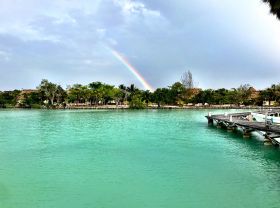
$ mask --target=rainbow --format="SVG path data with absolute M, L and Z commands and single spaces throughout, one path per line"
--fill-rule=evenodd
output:
M 148 90 L 152 92 L 154 91 L 153 87 L 149 84 L 136 68 L 131 64 L 129 62 L 124 56 L 115 50 L 111 48 L 109 48 L 114 57 L 118 59 L 133 75 L 137 78 L 146 90 Z

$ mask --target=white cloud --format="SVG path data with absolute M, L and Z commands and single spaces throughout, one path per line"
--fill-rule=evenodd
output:
M 224 1 L 210 0 L 185 1 L 181 0 L 165 1 L 139 0 L 62 0 L 48 1 L 38 0 L 0 0 L 0 61 L 6 67 L 0 67 L 3 73 L 9 73 L 9 69 L 15 68 L 20 72 L 24 69 L 45 70 L 39 77 L 48 73 L 54 76 L 59 72 L 62 78 L 65 74 L 75 80 L 80 68 L 86 69 L 91 74 L 107 80 L 108 72 L 103 70 L 110 70 L 113 81 L 122 70 L 122 66 L 114 62 L 114 58 L 103 47 L 107 45 L 125 53 L 140 70 L 145 75 L 155 82 L 162 82 L 165 86 L 170 80 L 158 81 L 158 74 L 167 79 L 172 77 L 169 75 L 180 76 L 182 66 L 186 65 L 197 70 L 194 74 L 204 74 L 200 76 L 206 77 L 211 73 L 204 70 L 219 72 L 218 68 L 241 67 L 247 68 L 253 74 L 258 74 L 261 68 L 275 70 L 279 68 L 279 26 L 280 22 L 270 15 L 266 4 L 256 1 L 255 5 L 241 0 L 228 0 Z M 88 74 L 84 73 L 85 79 L 90 79 Z M 127 76 L 125 69 L 122 76 Z M 0 82 L 4 87 L 3 78 Z M 17 83 L 21 82 L 12 80 Z
M 59 42 L 59 38 L 53 35 L 52 35 L 45 34 L 36 29 L 29 25 L 19 24 L 14 24 L 16 25 L 11 25 L 4 28 L 0 28 L 0 34 L 5 34 L 13 36 L 18 38 L 24 41 L 44 41 L 55 42 Z
M 16 0 L 2 1 L 0 0 L 1 4 L 0 11 L 0 34 L 10 35 L 11 36 L 16 37 L 24 41 L 44 41 L 57 42 L 59 41 L 59 37 L 55 35 L 51 34 L 52 28 L 50 27 L 59 27 L 66 24 L 75 26 L 78 21 L 71 14 L 74 12 L 84 14 L 94 14 L 98 10 L 101 0 L 97 0 L 93 2 L 85 0 L 74 1 L 64 0 L 58 0 L 49 2 L 37 0 Z M 45 18 L 49 18 L 49 20 L 52 25 L 46 25 L 40 20 Z M 36 22 L 36 25 L 33 23 Z
M 56 43 L 59 42 L 75 42 L 81 37 L 85 37 L 89 39 L 105 40 L 111 44 L 116 45 L 118 40 L 111 31 L 112 27 L 116 27 L 118 31 L 123 30 L 128 30 L 127 26 L 140 25 L 144 25 L 150 28 L 156 28 L 156 25 L 161 25 L 163 18 L 160 11 L 148 8 L 142 1 L 122 0 L 113 0 L 113 5 L 111 0 L 95 0 L 94 2 L 83 0 L 78 1 L 80 2 L 65 0 L 58 0 L 47 4 L 44 2 L 39 3 L 35 0 L 26 0 L 26 3 L 19 6 L 16 0 L 10 0 L 10 2 L 3 4 L 0 10 L 0 34 L 3 34 L 18 38 L 24 41 L 43 41 Z
M 153 16 L 160 17 L 161 15 L 161 13 L 160 12 L 156 10 L 148 9 L 145 4 L 139 1 L 125 0 L 114 0 L 114 3 L 120 7 L 121 7 L 123 14 L 126 15 L 140 14 L 146 16 Z
M 58 25 L 63 24 L 70 24 L 75 25 L 77 22 L 77 20 L 69 15 L 70 14 L 64 14 L 66 15 L 56 16 L 52 17 L 56 20 L 53 21 L 53 23 Z
M 106 29 L 104 28 L 97 28 L 96 31 L 99 37 L 99 38 L 103 38 L 106 34 Z

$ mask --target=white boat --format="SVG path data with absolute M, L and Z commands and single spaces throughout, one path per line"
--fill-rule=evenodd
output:
M 273 124 L 280 125 L 280 112 L 276 112 L 270 111 L 272 112 L 262 113 L 258 112 L 252 113 L 253 118 L 255 121 L 262 122 L 271 122 Z

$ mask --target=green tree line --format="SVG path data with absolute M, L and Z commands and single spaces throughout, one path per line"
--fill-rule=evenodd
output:
M 177 82 L 170 86 L 165 88 L 159 88 L 152 92 L 139 89 L 133 84 L 129 86 L 121 85 L 117 87 L 101 82 L 92 82 L 87 85 L 75 84 L 64 89 L 59 85 L 43 79 L 36 90 L 27 92 L 18 90 L 0 92 L 0 107 L 7 107 L 58 108 L 64 108 L 68 105 L 78 105 L 82 104 L 91 106 L 108 105 L 129 105 L 130 108 L 139 109 L 145 108 L 152 105 L 155 107 L 161 107 L 164 105 L 170 105 L 183 106 L 191 103 L 195 104 L 200 103 L 204 105 L 221 105 L 225 104 L 246 105 L 262 105 L 264 100 L 277 105 L 280 103 L 280 84 L 273 84 L 272 86 L 260 91 L 256 91 L 253 87 L 248 84 L 241 85 L 238 88 L 228 89 L 223 88 L 219 89 L 199 89 L 189 85 L 183 84 L 191 82 Z

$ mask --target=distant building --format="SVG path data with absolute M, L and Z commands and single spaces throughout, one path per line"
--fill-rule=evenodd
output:
M 274 106 L 278 103 L 275 101 L 269 101 L 265 100 L 264 102 L 263 100 L 263 106 Z

